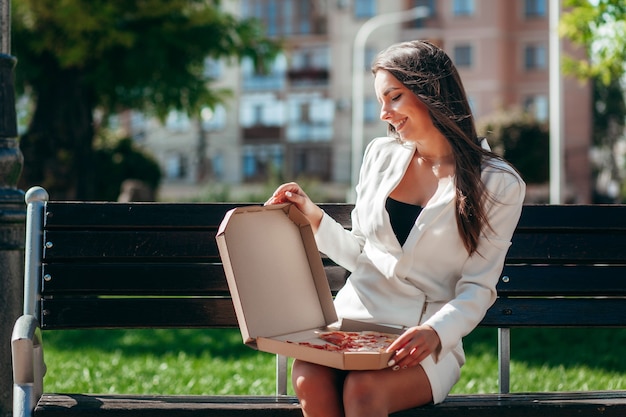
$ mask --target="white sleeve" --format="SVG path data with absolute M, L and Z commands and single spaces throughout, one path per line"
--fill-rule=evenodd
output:
M 438 353 L 436 360 L 444 356 L 458 345 L 459 341 L 476 327 L 483 318 L 486 312 L 496 299 L 496 286 L 503 268 L 506 255 L 510 246 L 512 236 L 520 216 L 525 194 L 525 183 L 516 176 L 505 173 L 500 176 L 496 192 L 492 194 L 495 199 L 493 203 L 487 205 L 487 215 L 491 228 L 487 227 L 481 235 L 477 251 L 468 259 L 463 267 L 462 275 L 456 285 L 454 298 L 424 323 L 437 331 L 441 341 L 441 349 Z M 509 181 L 501 181 L 505 177 Z

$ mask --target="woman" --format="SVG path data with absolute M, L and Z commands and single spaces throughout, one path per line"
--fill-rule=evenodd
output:
M 372 66 L 376 96 L 381 106 L 380 118 L 388 124 L 388 137 L 377 138 L 368 145 L 361 168 L 351 232 L 346 230 L 314 204 L 296 183 L 281 184 L 266 204 L 293 203 L 307 216 L 313 228 L 319 250 L 352 273 L 334 301 L 339 317 L 399 326 L 407 329 L 387 350 L 394 353 L 387 369 L 348 372 L 295 360 L 291 378 L 305 416 L 386 416 L 390 413 L 420 405 L 442 402 L 458 379 L 465 360 L 461 341 L 480 321 L 496 297 L 496 286 L 525 195 L 525 184 L 513 168 L 489 150 L 484 140 L 478 138 L 470 108 L 459 76 L 449 57 L 440 49 L 428 42 L 414 41 L 393 45 L 378 55 Z

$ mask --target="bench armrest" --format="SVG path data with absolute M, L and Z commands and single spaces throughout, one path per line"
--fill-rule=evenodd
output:
M 31 315 L 23 315 L 15 322 L 11 342 L 14 386 L 13 409 L 13 417 L 30 417 L 37 403 L 43 392 L 43 380 L 46 370 L 44 360 L 41 333 L 37 319 Z

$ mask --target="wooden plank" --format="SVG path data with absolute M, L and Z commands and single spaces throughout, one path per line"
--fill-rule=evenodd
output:
M 210 228 L 215 229 L 221 222 L 226 212 L 235 207 L 243 205 L 258 205 L 258 203 L 147 203 L 81 202 L 58 202 L 52 201 L 47 203 L 45 227 L 49 229 L 66 228 L 94 229 L 103 228 L 121 228 L 125 227 L 140 228 L 148 227 L 199 228 Z
M 346 228 L 351 229 L 351 213 L 354 207 L 354 204 L 320 204 L 320 207 L 334 219 L 341 224 Z
M 614 266 L 608 265 L 505 265 L 502 276 L 497 285 L 499 296 L 519 296 L 528 295 L 549 296 L 554 295 L 573 296 L 578 295 L 599 296 L 603 295 L 610 296 L 626 296 L 626 260 L 623 265 Z
M 132 259 L 129 263 L 54 263 L 44 264 L 41 287 L 43 295 L 75 295 L 79 294 L 92 295 L 212 295 L 225 296 L 230 294 L 222 263 L 195 263 L 141 262 L 131 263 Z M 346 270 L 341 267 L 331 264 L 324 267 L 332 292 L 336 293 L 345 283 L 347 275 Z
M 571 232 L 543 232 L 539 230 L 528 233 L 522 231 L 515 233 L 512 239 L 512 244 L 507 255 L 507 263 L 528 263 L 543 264 L 566 263 L 576 264 L 595 263 L 618 263 L 623 264 L 626 256 L 626 234 L 619 234 L 615 232 L 610 234 Z
M 232 302 L 229 298 L 94 298 L 85 297 L 71 299 L 63 298 L 41 299 L 41 314 L 40 321 L 42 330 L 57 329 L 84 328 L 225 328 L 239 327 Z
M 39 402 L 34 412 L 34 416 L 48 417 L 87 416 L 128 417 L 132 416 L 169 417 L 192 415 L 198 417 L 234 417 L 238 416 L 255 417 L 302 417 L 302 413 L 299 403 L 294 397 L 252 396 L 186 396 L 92 395 L 70 394 L 46 394 Z
M 53 263 L 43 265 L 42 291 L 43 295 L 82 294 L 113 295 L 128 295 L 132 294 L 153 295 L 228 295 L 229 291 L 223 267 L 220 263 L 176 263 L 138 262 L 136 263 Z
M 241 416 L 254 417 L 277 416 L 301 417 L 302 413 L 297 398 L 290 396 L 175 396 L 151 395 L 44 394 L 36 408 L 34 415 L 42 417 L 89 416 L 126 417 L 131 416 L 169 417 L 187 415 L 199 417 L 232 417 Z M 457 417 L 461 415 L 465 417 L 531 417 L 535 416 L 568 417 L 575 415 L 590 417 L 623 417 L 626 412 L 626 391 L 595 391 L 591 392 L 564 392 L 497 394 L 451 395 L 442 403 L 437 405 L 429 405 L 391 414 L 391 417 Z
M 506 298 L 497 298 L 495 303 L 488 311 L 480 325 L 495 327 L 621 327 L 626 326 L 626 298 L 620 298 Z
M 44 251 L 44 262 L 51 262 L 70 258 L 76 261 L 83 259 L 130 259 L 137 260 L 173 258 L 182 259 L 195 259 L 209 261 L 219 261 L 219 255 L 215 238 L 215 231 L 178 230 L 174 231 L 100 231 L 96 232 L 86 231 L 65 231 L 53 230 L 45 232 L 44 239 L 47 245 Z
M 51 328 L 94 327 L 98 328 L 119 327 L 123 328 L 144 327 L 238 327 L 231 299 L 225 298 L 129 298 L 55 298 L 42 300 L 42 328 L 47 329 Z M 487 313 L 480 325 L 491 327 L 626 327 L 626 301 L 622 298 L 607 298 L 587 299 L 573 298 L 551 299 L 500 298 Z
M 523 231 L 529 229 L 549 231 L 568 230 L 586 230 L 600 232 L 619 232 L 623 233 L 626 229 L 626 205 L 524 205 L 517 229 L 517 231 Z

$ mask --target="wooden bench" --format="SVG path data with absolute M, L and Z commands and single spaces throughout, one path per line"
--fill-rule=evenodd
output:
M 302 416 L 297 399 L 286 395 L 287 359 L 277 357 L 277 394 L 265 396 L 187 396 L 60 394 L 44 393 L 41 331 L 80 328 L 216 328 L 238 327 L 215 241 L 216 230 L 225 213 L 237 204 L 217 203 L 117 203 L 47 201 L 47 193 L 40 187 L 28 191 L 25 291 L 24 314 L 16 323 L 12 339 L 14 370 L 14 416 L 178 416 Z M 394 417 L 441 416 L 612 416 L 626 416 L 626 391 L 509 393 L 510 328 L 519 327 L 626 327 L 626 206 L 525 206 L 499 285 L 499 298 L 480 325 L 499 328 L 500 393 L 478 395 L 451 395 L 443 404 L 422 407 L 397 413 Z M 351 206 L 346 203 L 322 206 L 336 219 L 349 227 Z M 324 259 L 327 274 L 334 291 L 340 288 L 346 277 L 345 271 Z

